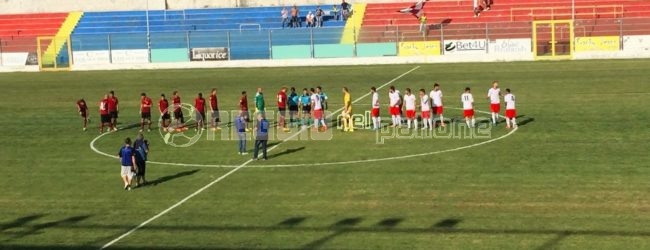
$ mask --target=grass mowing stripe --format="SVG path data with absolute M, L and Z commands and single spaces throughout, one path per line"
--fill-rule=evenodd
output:
M 243 163 L 225 174 L 204 186 L 178 202 L 135 227 L 125 233 L 105 244 L 99 249 L 105 249 L 109 247 L 143 227 L 177 207 L 181 205 L 190 199 L 199 194 L 213 185 L 219 182 L 244 167 L 253 161 L 252 159 Z M 382 88 L 392 83 L 410 73 L 421 67 L 417 66 L 410 70 L 400 75 L 385 83 L 377 88 L 378 89 Z M 303 128 L 297 132 L 267 150 L 269 152 L 273 150 L 285 142 L 292 139 L 296 136 L 300 134 L 304 130 L 309 128 Z M 352 101 L 355 103 L 366 97 L 370 95 L 370 92 Z M 339 112 L 343 110 L 343 108 L 340 108 L 332 113 L 331 115 Z M 106 153 L 95 151 L 99 153 L 104 154 Z M 102 136 L 100 135 L 96 139 Z

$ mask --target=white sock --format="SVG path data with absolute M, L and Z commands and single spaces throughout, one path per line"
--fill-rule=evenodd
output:
M 432 126 L 433 122 L 432 124 L 432 119 L 428 119 L 426 120 L 428 124 L 428 128 L 433 128 L 433 124 Z
M 391 118 L 391 120 L 394 127 L 396 124 L 396 116 L 392 115 Z
M 314 119 L 314 128 L 316 128 L 317 129 L 319 125 L 319 119 Z
M 515 127 L 517 126 L 516 119 L 517 118 L 513 118 L 511 119 L 512 123 L 512 126 Z
M 414 128 L 417 129 L 418 129 L 418 123 L 420 123 L 416 120 L 413 120 L 414 124 Z
M 499 113 L 495 113 L 496 121 L 500 120 L 499 119 Z
M 409 128 L 410 130 L 411 126 L 411 120 L 409 119 L 407 119 L 407 128 Z
M 506 126 L 509 127 L 510 127 L 510 119 L 508 118 L 505 119 L 506 123 Z
M 325 127 L 327 127 L 326 122 L 325 124 L 325 119 L 320 119 L 321 124 Z
M 466 120 L 466 124 L 469 126 L 467 127 L 471 127 L 470 121 L 467 117 Z
M 439 117 L 440 121 L 440 124 L 443 125 L 444 125 L 444 122 L 443 115 L 440 115 L 440 119 Z
M 475 118 L 472 118 L 471 121 L 471 126 L 474 127 L 475 127 Z
M 493 112 L 492 115 L 492 119 L 493 123 L 496 123 L 496 113 Z

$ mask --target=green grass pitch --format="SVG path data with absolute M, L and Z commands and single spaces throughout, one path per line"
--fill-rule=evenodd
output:
M 503 123 L 489 130 L 489 138 L 415 138 L 387 139 L 380 145 L 374 132 L 360 129 L 351 134 L 333 130 L 331 140 L 275 140 L 268 161 L 250 163 L 195 196 L 111 245 L 112 249 L 650 249 L 650 175 L 648 146 L 650 114 L 650 60 L 578 61 L 423 65 L 391 83 L 400 89 L 431 89 L 434 82 L 439 82 L 445 95 L 446 117 L 460 119 L 460 94 L 465 86 L 472 87 L 478 110 L 489 111 L 485 94 L 492 80 L 499 80 L 501 89 L 511 88 L 517 96 L 521 127 L 509 135 Z M 139 93 L 146 92 L 157 103 L 159 94 L 179 90 L 185 103 L 192 103 L 196 93 L 218 88 L 221 110 L 236 110 L 240 91 L 247 90 L 251 108 L 256 87 L 264 87 L 269 110 L 274 110 L 274 97 L 281 86 L 310 87 L 322 85 L 329 96 L 330 111 L 342 107 L 341 87 L 350 87 L 353 101 L 367 93 L 370 86 L 380 86 L 419 65 L 369 66 L 131 71 L 24 73 L 3 73 L 0 78 L 0 122 L 2 130 L 0 153 L 0 249 L 98 249 L 249 160 L 251 155 L 239 157 L 235 140 L 209 139 L 206 132 L 193 146 L 179 148 L 166 145 L 157 129 L 145 135 L 153 145 L 149 160 L 180 165 L 148 164 L 148 180 L 157 184 L 126 191 L 121 188 L 118 160 L 94 152 L 89 146 L 98 135 L 97 101 L 110 89 L 120 98 L 120 122 L 123 127 L 138 122 Z M 102 136 L 93 143 L 98 151 L 115 155 L 125 137 L 135 137 L 139 128 L 129 128 Z M 83 96 L 89 104 L 92 123 L 87 132 L 82 132 L 74 101 Z M 367 111 L 371 103 L 368 96 L 354 104 L 355 114 Z M 374 161 L 378 159 L 429 153 L 425 156 Z M 387 86 L 379 90 L 382 103 L 387 103 Z M 388 119 L 386 106 L 381 107 L 385 125 Z M 359 160 L 355 163 L 323 164 Z M 186 164 L 212 165 L 207 167 Z

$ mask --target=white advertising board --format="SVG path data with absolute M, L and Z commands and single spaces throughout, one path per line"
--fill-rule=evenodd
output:
M 148 50 L 144 49 L 140 49 L 136 50 L 111 50 L 111 60 L 113 64 L 134 64 L 149 63 L 149 55 Z
M 26 52 L 20 52 L 12 53 L 14 52 L 10 53 L 2 53 L 0 57 L 0 65 L 5 66 L 25 66 L 27 61 L 28 53 Z
M 624 36 L 623 39 L 623 50 L 626 51 L 650 51 L 650 35 L 631 35 L 629 36 Z
M 532 53 L 532 48 L 531 44 L 532 40 L 529 38 L 522 38 L 518 39 L 498 39 L 489 42 L 489 47 L 488 52 L 492 54 L 493 53 Z
M 443 46 L 444 54 L 485 54 L 487 49 L 487 41 L 484 39 L 469 39 L 465 40 L 445 40 Z
M 110 63 L 110 55 L 109 51 L 73 51 L 73 63 L 78 65 L 101 64 L 106 64 Z

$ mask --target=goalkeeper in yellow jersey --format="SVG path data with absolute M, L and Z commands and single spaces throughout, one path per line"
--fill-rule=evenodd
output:
M 353 125 L 352 112 L 352 106 L 351 97 L 349 91 L 347 87 L 343 87 L 343 103 L 344 105 L 342 113 L 343 127 L 343 131 L 350 132 L 354 131 Z

